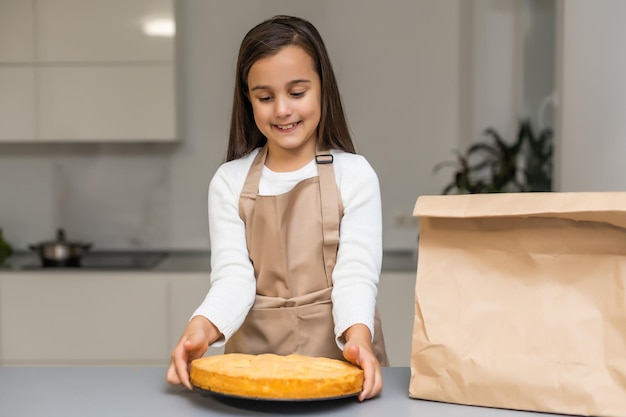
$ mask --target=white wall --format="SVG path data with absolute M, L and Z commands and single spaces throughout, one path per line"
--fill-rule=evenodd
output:
M 558 189 L 562 191 L 626 191 L 626 165 L 623 160 L 626 153 L 626 58 L 624 43 L 626 36 L 626 2 L 619 0 L 569 0 L 560 2 L 560 47 L 558 79 L 560 94 L 559 100 L 558 147 L 556 170 Z
M 66 226 L 70 238 L 93 241 L 96 248 L 149 248 L 208 249 L 209 245 L 206 217 L 206 193 L 209 180 L 225 156 L 236 56 L 240 41 L 249 27 L 277 13 L 300 15 L 312 21 L 324 36 L 339 82 L 349 123 L 358 151 L 366 156 L 380 176 L 383 200 L 384 246 L 388 249 L 416 249 L 416 227 L 397 227 L 396 217 L 410 217 L 417 196 L 424 194 L 438 194 L 451 178 L 450 170 L 434 175 L 431 170 L 437 162 L 453 158 L 452 150 L 473 142 L 487 126 L 498 127 L 507 138 L 512 134 L 520 101 L 517 61 L 521 52 L 517 29 L 521 0 L 389 0 L 384 2 L 356 0 L 263 0 L 178 0 L 178 72 L 181 142 L 177 145 L 77 145 L 0 145 L 0 224 L 7 238 L 18 247 L 53 237 L 55 227 Z
M 522 0 L 472 0 L 468 4 L 467 18 L 471 19 L 468 28 L 466 43 L 472 42 L 465 48 L 472 73 L 465 86 L 469 89 L 469 104 L 463 109 L 470 121 L 462 138 L 462 147 L 466 147 L 475 141 L 485 139 L 483 131 L 489 127 L 495 128 L 506 139 L 514 140 L 518 117 L 521 113 L 523 72 L 522 67 L 523 46 L 521 36 Z
M 556 69 L 556 26 L 557 22 L 556 13 L 556 1 L 536 0 L 525 0 L 522 16 L 521 29 L 523 36 L 523 72 L 522 76 L 523 102 L 523 109 L 518 114 L 530 118 L 535 126 L 541 128 L 548 126 L 554 127 L 554 100 L 556 87 L 555 83 Z

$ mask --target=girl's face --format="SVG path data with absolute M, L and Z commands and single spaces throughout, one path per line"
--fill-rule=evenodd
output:
M 257 61 L 251 66 L 248 76 L 249 95 L 254 115 L 256 125 L 267 139 L 269 150 L 267 164 L 272 169 L 287 170 L 296 169 L 308 163 L 315 155 L 317 131 L 321 115 L 321 84 L 312 59 L 302 48 L 294 46 L 285 46 L 274 55 Z

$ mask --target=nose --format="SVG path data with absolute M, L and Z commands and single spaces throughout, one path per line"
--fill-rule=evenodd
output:
M 292 112 L 290 101 L 287 97 L 278 96 L 275 100 L 275 109 L 274 109 L 276 117 L 280 117 L 281 118 L 291 116 Z

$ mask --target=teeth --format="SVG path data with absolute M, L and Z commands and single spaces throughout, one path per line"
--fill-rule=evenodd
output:
M 296 125 L 293 122 L 292 124 L 286 125 L 278 125 L 276 126 L 280 129 L 286 130 L 290 129 Z

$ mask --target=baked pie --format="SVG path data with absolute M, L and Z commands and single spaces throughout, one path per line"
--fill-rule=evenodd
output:
M 340 360 L 318 357 L 311 357 L 295 354 L 284 356 L 272 354 L 256 355 L 233 353 L 198 358 L 191 363 L 190 376 L 192 385 L 205 390 L 221 394 L 251 398 L 274 400 L 295 400 L 335 398 L 356 395 L 363 389 L 363 371 L 359 367 Z

